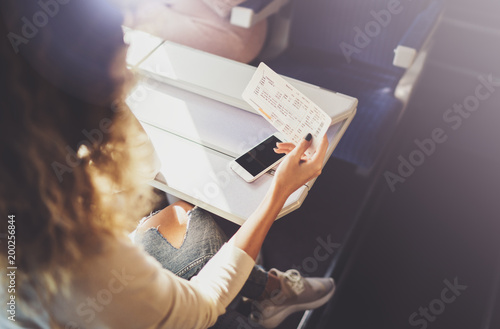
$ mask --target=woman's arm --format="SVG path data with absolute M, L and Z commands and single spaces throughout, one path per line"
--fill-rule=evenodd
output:
M 89 328 L 108 327 L 119 328 L 132 326 L 138 328 L 206 328 L 214 324 L 218 317 L 241 289 L 254 265 L 254 261 L 268 231 L 290 194 L 314 177 L 319 175 L 328 144 L 325 136 L 316 153 L 310 158 L 301 160 L 305 150 L 310 146 L 310 141 L 303 140 L 297 147 L 287 149 L 285 153 L 289 153 L 277 169 L 272 185 L 265 198 L 256 210 L 231 239 L 203 268 L 191 281 L 180 279 L 170 272 L 161 268 L 160 264 L 125 238 L 120 243 L 110 243 L 88 268 L 93 270 L 92 275 L 85 271 L 81 273 L 82 277 L 75 281 L 83 285 L 76 288 L 75 298 L 61 309 L 65 322 L 70 321 Z M 99 309 L 93 308 L 95 301 L 103 292 L 108 290 L 112 300 L 110 304 L 98 305 Z
M 301 186 L 320 174 L 322 166 L 328 145 L 328 140 L 325 134 L 316 153 L 310 158 L 304 159 L 304 153 L 310 145 L 312 138 L 303 140 L 297 147 L 293 148 L 287 155 L 276 171 L 271 187 L 266 195 L 264 199 L 256 210 L 233 236 L 230 241 L 235 246 L 243 250 L 251 257 L 255 260 L 258 254 L 264 240 L 272 224 L 283 207 L 288 197 Z

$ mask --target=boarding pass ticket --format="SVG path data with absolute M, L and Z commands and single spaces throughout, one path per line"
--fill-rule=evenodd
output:
M 309 132 L 313 137 L 312 144 L 306 152 L 306 155 L 311 156 L 317 149 L 322 139 L 332 122 L 331 117 L 288 82 L 263 63 L 261 62 L 242 95 L 243 99 L 253 108 L 257 111 L 279 131 L 283 134 L 287 141 L 297 145 Z

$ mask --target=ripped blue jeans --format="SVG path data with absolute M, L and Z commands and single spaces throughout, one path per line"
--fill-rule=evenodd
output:
M 226 236 L 214 221 L 210 214 L 198 207 L 194 207 L 188 214 L 188 222 L 186 234 L 183 243 L 179 249 L 172 246 L 155 227 L 134 235 L 134 242 L 143 246 L 146 251 L 160 262 L 162 266 L 178 276 L 188 280 L 195 276 L 218 251 L 227 240 Z M 239 294 L 227 309 L 225 313 L 218 318 L 217 323 L 211 328 L 216 329 L 243 328 L 261 328 L 254 323 L 249 324 L 247 317 L 238 306 L 242 296 L 251 299 L 256 299 L 263 293 L 268 279 L 268 274 L 260 266 L 255 266 Z

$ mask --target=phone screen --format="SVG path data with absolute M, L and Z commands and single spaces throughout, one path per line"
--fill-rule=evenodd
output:
M 286 154 L 278 154 L 274 152 L 273 148 L 275 148 L 277 142 L 282 142 L 278 138 L 273 135 L 252 149 L 235 160 L 235 161 L 253 176 L 257 176 L 261 172 L 266 169 L 284 156 Z

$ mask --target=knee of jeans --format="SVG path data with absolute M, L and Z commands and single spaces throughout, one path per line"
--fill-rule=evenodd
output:
M 203 236 L 207 238 L 214 244 L 218 250 L 228 239 L 226 235 L 215 221 L 211 215 L 207 212 L 197 207 L 195 207 L 189 214 L 188 234 L 198 235 L 198 237 Z M 195 233 L 191 231 L 197 231 Z

